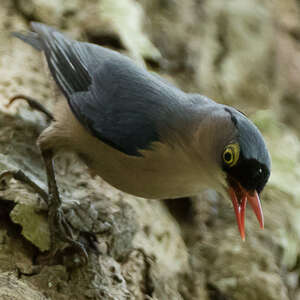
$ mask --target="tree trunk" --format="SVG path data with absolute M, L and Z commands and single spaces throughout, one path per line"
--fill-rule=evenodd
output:
M 261 232 L 253 214 L 247 216 L 247 235 L 245 244 L 240 240 L 233 211 L 228 200 L 222 198 L 213 191 L 206 191 L 194 198 L 160 201 L 141 199 L 122 193 L 88 172 L 86 167 L 73 153 L 60 153 L 55 160 L 55 168 L 64 211 L 79 240 L 87 244 L 90 240 L 86 232 L 93 232 L 98 238 L 92 243 L 99 253 L 90 246 L 88 264 L 82 264 L 77 252 L 65 246 L 52 260 L 48 256 L 50 240 L 45 203 L 31 187 L 7 176 L 0 183 L 0 299 L 118 299 L 157 299 L 214 300 L 219 299 L 250 300 L 258 299 L 271 300 L 300 299 L 299 280 L 300 227 L 299 177 L 299 160 L 298 113 L 300 109 L 299 68 L 299 41 L 300 23 L 298 19 L 299 3 L 294 0 L 285 1 L 285 5 L 277 1 L 232 0 L 224 2 L 216 0 L 152 0 L 104 0 L 84 1 L 0 0 L 0 172 L 8 170 L 21 170 L 46 191 L 46 174 L 36 142 L 39 133 L 49 124 L 44 115 L 31 109 L 25 102 L 19 101 L 7 108 L 8 99 L 17 94 L 23 94 L 36 98 L 51 111 L 58 100 L 52 90 L 49 75 L 42 66 L 43 61 L 39 53 L 10 35 L 11 31 L 28 30 L 29 21 L 34 20 L 52 25 L 74 38 L 101 44 L 123 52 L 188 92 L 196 92 L 207 95 L 217 101 L 235 106 L 249 114 L 265 136 L 273 158 L 272 177 L 262 197 L 266 228 Z

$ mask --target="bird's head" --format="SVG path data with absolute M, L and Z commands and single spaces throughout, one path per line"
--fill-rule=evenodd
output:
M 245 240 L 245 230 L 244 223 L 246 205 L 249 201 L 262 229 L 265 225 L 259 195 L 264 188 L 270 176 L 271 164 L 271 159 L 262 135 L 256 126 L 242 113 L 232 107 L 216 103 L 206 97 L 196 94 L 189 94 L 189 102 L 188 111 L 184 113 L 177 109 L 177 118 L 172 118 L 164 119 L 164 125 L 162 139 L 172 145 L 170 156 L 176 157 L 173 169 L 182 165 L 182 160 L 187 167 L 187 170 L 181 171 L 180 175 L 183 179 L 185 189 L 181 190 L 181 197 L 195 194 L 204 188 L 213 188 L 226 197 L 230 197 L 235 211 L 237 222 L 241 237 Z M 187 160 L 181 159 L 181 150 L 175 156 L 174 149 L 182 149 L 188 158 Z M 168 126 L 166 126 L 166 122 L 171 122 Z
M 229 136 L 231 137 L 225 141 L 221 150 L 221 155 L 220 162 L 222 171 L 225 176 L 226 185 L 225 187 L 232 201 L 235 212 L 240 234 L 243 240 L 245 239 L 245 232 L 244 223 L 246 203 L 250 202 L 252 208 L 259 222 L 261 228 L 264 228 L 264 220 L 259 195 L 269 179 L 271 166 L 270 156 L 261 133 L 253 123 L 245 115 L 230 107 L 224 107 L 225 111 L 229 114 L 234 130 L 234 134 Z

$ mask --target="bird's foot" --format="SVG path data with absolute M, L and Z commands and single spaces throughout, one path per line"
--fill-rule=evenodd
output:
M 12 103 L 16 101 L 17 100 L 21 100 L 19 99 L 25 100 L 32 109 L 35 110 L 39 111 L 46 115 L 46 117 L 50 120 L 54 120 L 54 118 L 51 112 L 46 108 L 37 100 L 28 96 L 20 94 L 18 94 L 9 99 L 9 101 L 6 105 L 6 107 L 10 107 Z
M 48 217 L 51 236 L 51 243 L 52 243 L 50 256 L 54 256 L 61 250 L 59 246 L 62 243 L 67 243 L 69 246 L 66 247 L 66 249 L 72 248 L 80 257 L 76 256 L 72 262 L 67 262 L 67 264 L 72 266 L 77 265 L 87 264 L 88 260 L 88 254 L 85 245 L 75 239 L 72 227 L 70 225 L 66 219 L 61 207 L 56 207 L 50 206 L 48 212 Z
M 55 199 L 50 199 L 51 195 L 50 196 L 21 170 L 8 170 L 0 173 L 0 189 L 7 189 L 9 182 L 12 178 L 25 184 L 31 187 L 34 191 L 40 195 L 43 200 L 47 203 L 48 209 L 48 214 L 49 226 L 51 237 L 51 249 L 49 255 L 47 255 L 47 259 L 42 259 L 45 261 L 49 261 L 56 256 L 60 249 L 59 245 L 67 243 L 71 246 L 65 247 L 65 249 L 70 248 L 74 249 L 76 253 L 80 254 L 80 258 L 76 257 L 73 261 L 72 266 L 77 265 L 86 264 L 88 260 L 88 255 L 85 246 L 80 242 L 75 240 L 72 228 L 66 219 L 61 207 L 54 204 L 60 203 L 57 201 L 52 201 Z M 88 239 L 92 241 L 92 237 Z

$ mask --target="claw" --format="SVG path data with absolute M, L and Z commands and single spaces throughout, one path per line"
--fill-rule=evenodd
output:
M 50 121 L 54 120 L 52 113 L 36 100 L 30 97 L 25 95 L 19 94 L 20 95 L 16 95 L 9 99 L 8 103 L 5 105 L 8 109 L 12 104 L 14 101 L 22 99 L 25 100 L 32 109 L 39 111 L 45 114 Z

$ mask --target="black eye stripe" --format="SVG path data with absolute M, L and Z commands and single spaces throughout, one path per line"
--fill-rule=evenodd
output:
M 227 170 L 228 174 L 237 180 L 242 186 L 248 190 L 255 190 L 259 193 L 262 191 L 270 175 L 270 171 L 267 166 L 263 165 L 257 161 L 253 159 L 248 160 L 242 159 L 242 161 L 236 166 L 232 168 Z

